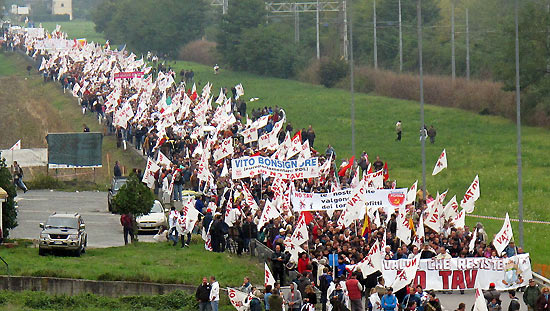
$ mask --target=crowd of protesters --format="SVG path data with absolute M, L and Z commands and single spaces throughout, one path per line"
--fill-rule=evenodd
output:
M 329 145 L 325 148 L 316 144 L 316 135 L 312 125 L 297 130 L 286 119 L 285 111 L 278 107 L 255 108 L 249 113 L 241 90 L 236 87 L 221 89 L 218 96 L 211 95 L 211 85 L 205 83 L 200 94 L 193 71 L 181 70 L 182 81 L 178 83 L 175 72 L 162 66 L 156 66 L 156 70 L 126 51 L 113 51 L 105 47 L 89 44 L 65 50 L 48 52 L 34 48 L 37 39 L 29 40 L 24 33 L 5 33 L 6 45 L 23 50 L 42 64 L 40 69 L 45 81 L 56 80 L 79 99 L 84 113 L 94 112 L 99 120 L 114 132 L 121 147 L 131 142 L 146 155 L 155 160 L 160 152 L 170 160 L 171 165 L 163 165 L 154 174 L 154 192 L 160 195 L 165 194 L 168 202 L 181 201 L 184 188 L 204 194 L 196 199 L 195 206 L 202 215 L 198 227 L 209 231 L 213 251 L 222 252 L 233 243 L 237 254 L 250 251 L 250 241 L 256 239 L 274 251 L 269 264 L 279 285 L 290 285 L 300 293 L 300 304 L 296 296 L 284 299 L 290 310 L 299 310 L 303 299 L 313 299 L 308 289 L 312 284 L 321 290 L 321 304 L 331 303 L 333 310 L 343 310 L 347 298 L 353 307 L 362 296 L 381 303 L 377 310 L 393 310 L 398 302 L 402 309 L 440 311 L 434 292 L 427 293 L 421 288 L 405 288 L 395 293 L 385 286 L 379 272 L 366 277 L 345 268 L 361 261 L 376 241 L 384 242 L 384 260 L 395 260 L 412 257 L 419 253 L 422 258 L 479 257 L 491 258 L 510 257 L 524 252 L 512 242 L 500 255 L 494 248 L 482 225 L 457 227 L 446 218 L 439 232 L 427 228 L 420 244 L 405 245 L 396 236 L 397 225 L 396 214 L 379 208 L 380 225 L 370 221 L 365 231 L 357 221 L 343 229 L 336 224 L 341 212 L 312 212 L 307 224 L 309 236 L 298 259 L 292 260 L 284 241 L 294 232 L 300 215 L 292 212 L 292 206 L 280 205 L 283 213 L 259 228 L 260 217 L 266 204 L 286 194 L 291 182 L 297 191 L 324 193 L 351 187 L 357 166 L 364 175 L 370 167 L 373 172 L 384 170 L 384 188 L 393 188 L 397 182 L 390 179 L 387 165 L 378 156 L 371 164 L 365 151 L 358 161 L 337 167 L 335 149 Z M 237 180 L 231 180 L 231 158 L 256 155 L 276 157 L 278 149 L 259 148 L 257 141 L 245 142 L 244 132 L 267 117 L 267 122 L 256 130 L 258 137 L 276 130 L 278 144 L 282 146 L 289 137 L 300 137 L 300 144 L 307 144 L 311 156 L 319 158 L 320 164 L 331 161 L 329 170 L 322 177 L 287 181 L 259 176 Z M 407 217 L 417 226 L 429 203 L 435 199 L 430 193 L 419 191 L 415 201 L 407 206 Z M 215 161 L 211 155 L 207 159 L 208 176 L 204 179 L 202 156 L 216 150 L 224 139 L 232 138 L 234 151 L 227 159 Z M 144 71 L 144 79 L 113 79 L 114 72 Z M 338 254 L 335 276 L 328 264 L 330 254 Z M 125 107 L 132 109 L 131 117 L 123 120 L 117 114 Z M 250 192 L 258 207 L 252 206 L 246 198 L 246 191 Z M 428 132 L 431 142 L 435 142 L 435 130 L 432 126 Z M 206 294 L 197 290 L 197 299 L 206 300 Z M 475 229 L 477 238 L 473 248 L 469 247 Z M 343 295 L 339 280 L 344 282 L 348 295 Z M 401 140 L 401 124 L 395 127 Z M 64 38 L 63 34 L 58 31 L 52 37 Z M 172 192 L 168 192 L 170 183 L 174 185 Z M 219 104 L 215 109 L 211 102 Z M 280 294 L 275 289 L 273 296 Z

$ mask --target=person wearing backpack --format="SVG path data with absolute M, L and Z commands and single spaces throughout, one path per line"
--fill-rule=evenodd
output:
M 320 300 L 322 307 L 322 311 L 326 311 L 327 310 L 328 294 L 328 289 L 333 280 L 332 273 L 332 272 L 329 268 L 325 267 L 323 270 L 323 274 L 321 276 L 319 280 L 319 288 L 321 292 L 321 296 Z

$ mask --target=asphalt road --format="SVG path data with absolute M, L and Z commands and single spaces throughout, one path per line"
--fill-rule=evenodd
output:
M 475 303 L 475 294 L 473 290 L 469 290 L 471 291 L 466 291 L 464 295 L 462 295 L 458 292 L 453 292 L 453 294 L 436 293 L 436 297 L 441 301 L 443 311 L 455 311 L 458 307 L 459 303 L 464 302 L 466 306 L 466 311 L 470 311 Z M 507 292 L 502 292 L 500 298 L 502 301 L 502 310 L 507 310 L 510 303 L 510 299 Z M 527 311 L 527 308 L 523 302 L 522 297 L 522 292 L 517 292 L 516 295 L 519 298 L 521 307 L 520 310 L 523 311 Z
M 43 190 L 31 190 L 24 194 L 20 191 L 15 199 L 18 203 L 18 220 L 19 226 L 9 233 L 12 238 L 31 239 L 38 239 L 41 230 L 39 227 L 40 222 L 45 223 L 47 219 L 53 212 L 64 213 L 73 213 L 78 212 L 83 218 L 86 225 L 86 229 L 88 236 L 88 248 L 103 248 L 124 245 L 122 226 L 120 224 L 119 215 L 112 214 L 107 211 L 107 192 L 66 192 Z M 139 236 L 139 241 L 153 241 L 152 234 Z

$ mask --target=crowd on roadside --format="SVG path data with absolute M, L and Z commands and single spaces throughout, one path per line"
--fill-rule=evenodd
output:
M 338 301 L 344 306 L 355 305 L 352 301 L 377 294 L 381 303 L 388 294 L 380 274 L 364 276 L 346 268 L 362 261 L 376 242 L 383 244 L 385 260 L 409 259 L 420 253 L 420 258 L 482 257 L 487 258 L 511 257 L 524 251 L 511 242 L 502 253 L 498 253 L 479 222 L 472 228 L 466 225 L 456 226 L 453 215 L 443 217 L 439 231 L 425 227 L 425 234 L 407 245 L 397 238 L 397 212 L 380 208 L 366 221 L 354 221 L 344 228 L 337 224 L 342 211 L 295 213 L 289 199 L 291 189 L 303 192 L 325 193 L 354 187 L 361 176 L 383 171 L 383 181 L 377 188 L 395 188 L 397 182 L 390 179 L 389 166 L 378 157 L 372 162 L 365 151 L 357 161 L 351 159 L 337 165 L 335 148 L 318 146 L 313 126 L 296 130 L 286 119 L 286 112 L 278 106 L 257 108 L 248 113 L 243 86 L 222 87 L 216 97 L 210 83 L 202 84 L 184 72 L 185 81 L 178 82 L 174 70 L 155 66 L 127 51 L 115 51 L 106 46 L 77 43 L 65 49 L 37 49 L 42 38 L 32 37 L 23 31 L 4 33 L 5 44 L 24 51 L 38 62 L 45 81 L 58 81 L 62 87 L 79 99 L 84 113 L 94 112 L 98 119 L 114 132 L 121 147 L 133 142 L 155 165 L 156 169 L 144 172 L 144 181 L 167 202 L 181 201 L 183 188 L 203 193 L 192 204 L 202 217 L 194 231 L 211 235 L 211 249 L 218 253 L 232 247 L 237 254 L 250 251 L 250 241 L 255 238 L 273 251 L 270 264 L 277 282 L 282 285 L 292 285 L 303 298 L 308 294 L 307 287 L 313 285 L 321 290 L 321 304 L 329 304 L 340 311 Z M 258 175 L 250 178 L 232 179 L 230 159 L 257 155 L 282 160 L 318 157 L 321 168 L 320 178 L 285 180 Z M 414 201 L 406 206 L 406 217 L 417 229 L 430 206 L 443 203 L 444 197 L 419 190 Z M 303 218 L 309 236 L 298 246 L 304 250 L 298 253 L 290 251 L 288 242 L 298 226 Z M 434 292 L 426 297 L 422 288 L 404 288 L 393 294 L 401 305 L 417 293 L 428 301 L 436 301 Z M 175 211 L 170 217 L 169 238 L 178 242 L 174 229 L 180 215 Z M 279 215 L 262 222 L 263 213 L 269 205 L 275 207 Z M 329 254 L 338 254 L 335 276 L 329 266 Z M 65 40 L 66 35 L 57 30 L 47 35 L 50 39 Z M 116 78 L 117 74 L 140 72 L 144 77 Z M 421 303 L 408 310 L 435 311 Z M 290 277 L 289 271 L 297 271 L 297 277 Z M 390 303 L 384 310 L 393 310 Z M 291 311 L 297 308 L 289 305 Z

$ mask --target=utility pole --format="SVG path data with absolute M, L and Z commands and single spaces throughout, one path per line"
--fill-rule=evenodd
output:
M 546 36 L 547 43 L 546 41 L 547 47 L 550 47 L 550 24 L 547 24 L 547 38 Z M 547 61 L 546 68 L 546 74 L 549 74 L 550 72 L 550 56 L 548 52 L 547 51 L 547 56 L 546 63 Z M 547 16 L 550 16 L 550 0 L 547 0 L 547 4 L 546 9 Z
M 523 249 L 524 245 L 523 206 L 522 177 L 522 163 L 521 140 L 521 122 L 520 99 L 521 101 L 520 92 L 520 77 L 519 54 L 519 37 L 518 14 L 518 0 L 515 0 L 515 58 L 516 80 L 516 107 L 517 139 L 517 160 L 518 182 L 518 209 L 519 223 L 520 245 Z
M 346 60 L 348 59 L 348 43 L 349 45 L 348 38 L 348 30 L 347 11 L 347 0 L 343 0 L 342 4 L 343 14 L 343 55 Z
M 452 0 L 451 3 L 451 45 L 452 53 L 451 57 L 452 73 L 452 80 L 454 83 L 456 76 L 455 53 L 455 21 L 454 17 L 455 5 L 455 0 Z
M 321 59 L 320 58 L 320 13 L 319 11 L 320 7 L 319 0 L 317 0 L 316 15 L 316 52 L 317 60 Z
M 400 62 L 399 69 L 401 73 L 403 70 L 403 50 L 402 31 L 402 17 L 401 4 L 401 0 L 398 1 L 399 13 L 399 60 Z
M 228 8 L 228 0 L 223 0 L 222 10 L 223 14 L 223 15 L 227 14 Z
M 354 69 L 353 46 L 353 38 L 352 15 L 352 1 L 350 1 L 349 8 L 350 12 L 349 13 L 349 39 L 350 37 L 349 44 L 349 54 L 350 58 L 349 62 L 350 68 L 350 82 L 351 104 L 351 134 L 352 156 L 355 156 L 356 152 L 355 145 L 355 109 L 354 86 Z M 347 11 L 347 6 L 346 9 Z
M 299 43 L 300 38 L 299 29 L 299 14 L 298 12 L 296 3 L 295 2 L 293 7 L 294 9 L 294 13 L 295 39 L 295 43 Z
M 470 78 L 470 51 L 469 32 L 469 18 L 468 9 L 467 7 L 465 12 L 466 14 L 466 78 L 469 82 Z
M 418 37 L 419 69 L 420 103 L 420 120 L 421 126 L 420 130 L 421 136 L 421 142 L 422 164 L 422 190 L 423 194 L 422 197 L 424 201 L 426 198 L 426 167 L 425 144 L 425 140 L 426 140 L 424 128 L 425 124 L 424 119 L 424 101 L 423 78 L 423 62 L 422 58 L 423 54 L 422 47 L 422 30 L 421 7 L 421 0 L 417 0 L 417 27 Z
M 374 45 L 374 67 L 376 71 L 378 68 L 377 49 L 377 31 L 376 12 L 376 0 L 374 0 L 373 3 L 373 25 L 374 33 L 373 31 Z

